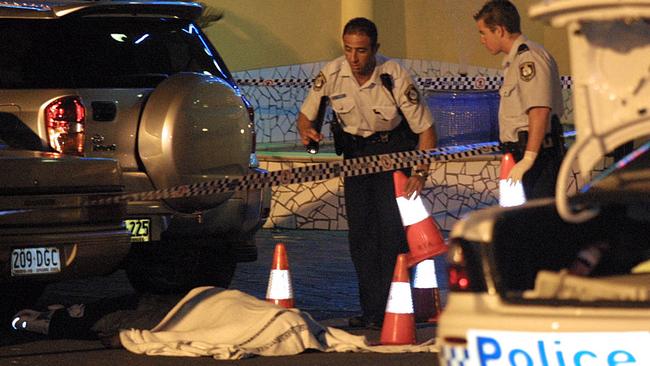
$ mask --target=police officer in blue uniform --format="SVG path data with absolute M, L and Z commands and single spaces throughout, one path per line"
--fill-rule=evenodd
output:
M 522 181 L 527 199 L 554 196 L 557 177 L 564 151 L 559 120 L 564 111 L 559 73 L 554 58 L 541 46 L 529 40 L 521 33 L 519 12 L 510 1 L 495 0 L 487 2 L 474 16 L 480 35 L 481 41 L 493 56 L 504 52 L 503 69 L 504 75 L 503 84 L 500 89 L 499 127 L 500 140 L 504 147 L 504 152 L 512 152 L 517 163 L 510 173 L 509 178 L 514 181 Z
M 321 97 L 327 97 L 343 129 L 343 159 L 411 150 L 415 148 L 430 149 L 437 145 L 432 115 L 407 71 L 396 62 L 378 54 L 377 30 L 374 23 L 364 18 L 354 18 L 347 23 L 342 33 L 344 55 L 328 63 L 317 76 L 312 87 L 301 108 L 297 122 L 297 127 L 303 144 L 307 145 L 311 140 L 319 141 L 324 137 L 311 126 L 317 115 Z M 377 328 L 381 326 L 397 255 L 408 251 L 404 230 L 395 198 L 392 172 L 344 178 L 344 185 L 351 257 L 357 273 L 362 315 L 349 318 L 350 326 Z M 412 171 L 406 187 L 407 196 L 418 195 L 424 186 L 429 170 L 428 164 L 419 164 Z

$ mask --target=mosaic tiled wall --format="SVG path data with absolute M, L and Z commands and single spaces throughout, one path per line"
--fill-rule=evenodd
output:
M 431 173 L 424 192 L 425 203 L 442 231 L 449 232 L 455 222 L 473 210 L 498 204 L 498 180 L 500 156 L 499 155 L 482 156 L 444 163 L 435 163 L 431 165 Z M 265 225 L 265 228 L 347 230 L 342 180 L 338 178 L 325 181 L 274 187 L 273 192 L 271 215 Z M 322 162 L 313 158 L 309 161 L 275 157 L 267 158 L 261 155 L 261 167 L 268 170 L 282 170 Z M 575 168 L 569 189 L 572 194 L 585 182 Z M 592 179 L 593 174 L 602 171 L 610 161 L 604 161 L 589 175 L 588 180 Z
M 297 132 L 294 125 L 299 108 L 307 93 L 312 81 L 326 62 L 303 64 L 244 71 L 234 74 L 244 93 L 248 97 L 255 108 L 256 115 L 255 120 L 259 143 L 276 143 L 295 144 L 298 139 Z M 432 78 L 447 78 L 451 80 L 462 76 L 459 72 L 461 66 L 457 64 L 423 60 L 417 60 L 397 59 L 410 72 L 414 80 Z M 463 76 L 470 78 L 480 77 L 485 78 L 496 78 L 501 76 L 500 70 L 470 66 L 463 68 Z M 569 88 L 564 88 L 565 111 L 563 122 L 572 121 L 572 107 Z M 433 88 L 418 84 L 424 94 L 430 93 Z M 323 133 L 328 134 L 328 127 L 324 126 Z M 450 85 L 441 85 L 442 90 Z

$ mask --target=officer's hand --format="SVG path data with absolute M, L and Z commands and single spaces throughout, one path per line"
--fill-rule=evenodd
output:
M 416 175 L 412 175 L 408 180 L 404 191 L 408 199 L 419 197 L 418 196 L 424 187 L 426 182 L 426 178 L 422 176 Z
M 300 134 L 303 145 L 307 145 L 311 142 L 309 141 L 312 140 L 318 142 L 319 142 L 324 138 L 324 134 L 319 134 L 315 129 L 310 127 Z
M 512 168 L 508 176 L 508 180 L 513 184 L 519 181 L 521 181 L 524 175 L 533 165 L 538 154 L 534 152 L 530 151 L 526 151 L 523 158 Z
M 310 126 L 302 128 L 299 126 L 298 130 L 299 130 L 300 137 L 303 144 L 303 145 L 307 145 L 311 142 L 309 141 L 312 140 L 319 142 L 325 137 L 322 133 L 318 133 L 314 128 Z
M 312 123 L 303 113 L 299 113 L 297 123 L 297 127 L 300 138 L 303 145 L 308 145 L 311 139 L 315 141 L 320 142 L 324 138 L 323 134 L 318 132 L 313 128 Z

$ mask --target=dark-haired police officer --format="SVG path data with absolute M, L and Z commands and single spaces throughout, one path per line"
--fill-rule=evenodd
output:
M 300 110 L 297 125 L 303 144 L 307 145 L 310 139 L 319 141 L 323 136 L 312 127 L 312 121 L 316 118 L 321 97 L 329 97 L 332 108 L 337 115 L 343 128 L 343 159 L 409 150 L 434 148 L 436 144 L 432 115 L 407 71 L 397 63 L 378 54 L 377 31 L 373 22 L 364 18 L 354 18 L 347 23 L 342 32 L 344 55 L 328 63 L 318 75 Z M 351 257 L 357 272 L 362 315 L 349 318 L 350 325 L 377 329 L 382 323 L 397 254 L 408 251 L 404 230 L 394 195 L 392 172 L 344 178 L 344 185 Z M 419 194 L 424 186 L 429 168 L 428 164 L 420 164 L 414 168 L 405 190 L 409 196 Z
M 504 152 L 512 152 L 517 163 L 508 177 L 514 181 L 522 181 L 527 199 L 554 196 L 557 176 L 563 155 L 563 145 L 559 120 L 564 111 L 559 74 L 555 60 L 543 47 L 529 40 L 521 33 L 519 13 L 511 1 L 495 0 L 486 2 L 474 16 L 482 42 L 490 53 L 494 55 L 501 53 L 506 55 L 503 60 L 504 78 L 500 91 L 499 125 L 500 139 L 504 146 Z

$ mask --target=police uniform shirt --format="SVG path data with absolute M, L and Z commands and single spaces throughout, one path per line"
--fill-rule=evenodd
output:
M 338 115 L 346 132 L 363 137 L 367 137 L 375 132 L 392 130 L 400 124 L 401 120 L 396 104 L 400 107 L 412 131 L 419 134 L 434 124 L 430 109 L 419 93 L 407 71 L 396 62 L 380 55 L 376 55 L 376 66 L 370 79 L 363 85 L 359 85 L 353 74 L 350 66 L 344 56 L 338 58 L 326 64 L 314 81 L 313 85 L 300 110 L 308 119 L 313 121 L 316 117 L 321 96 L 328 96 L 332 108 Z M 383 86 L 380 77 L 381 73 L 388 73 L 393 79 L 393 97 L 389 90 Z
M 523 130 L 528 130 L 528 120 L 527 111 L 534 107 L 548 107 L 552 109 L 551 114 L 557 114 L 560 118 L 564 111 L 559 73 L 554 59 L 543 47 L 527 39 L 524 35 L 520 35 L 515 41 L 510 52 L 503 60 L 504 76 L 503 84 L 499 91 L 500 96 L 499 117 L 500 138 L 501 142 L 514 142 L 518 140 L 517 133 Z M 550 132 L 550 122 L 547 128 L 547 133 Z

